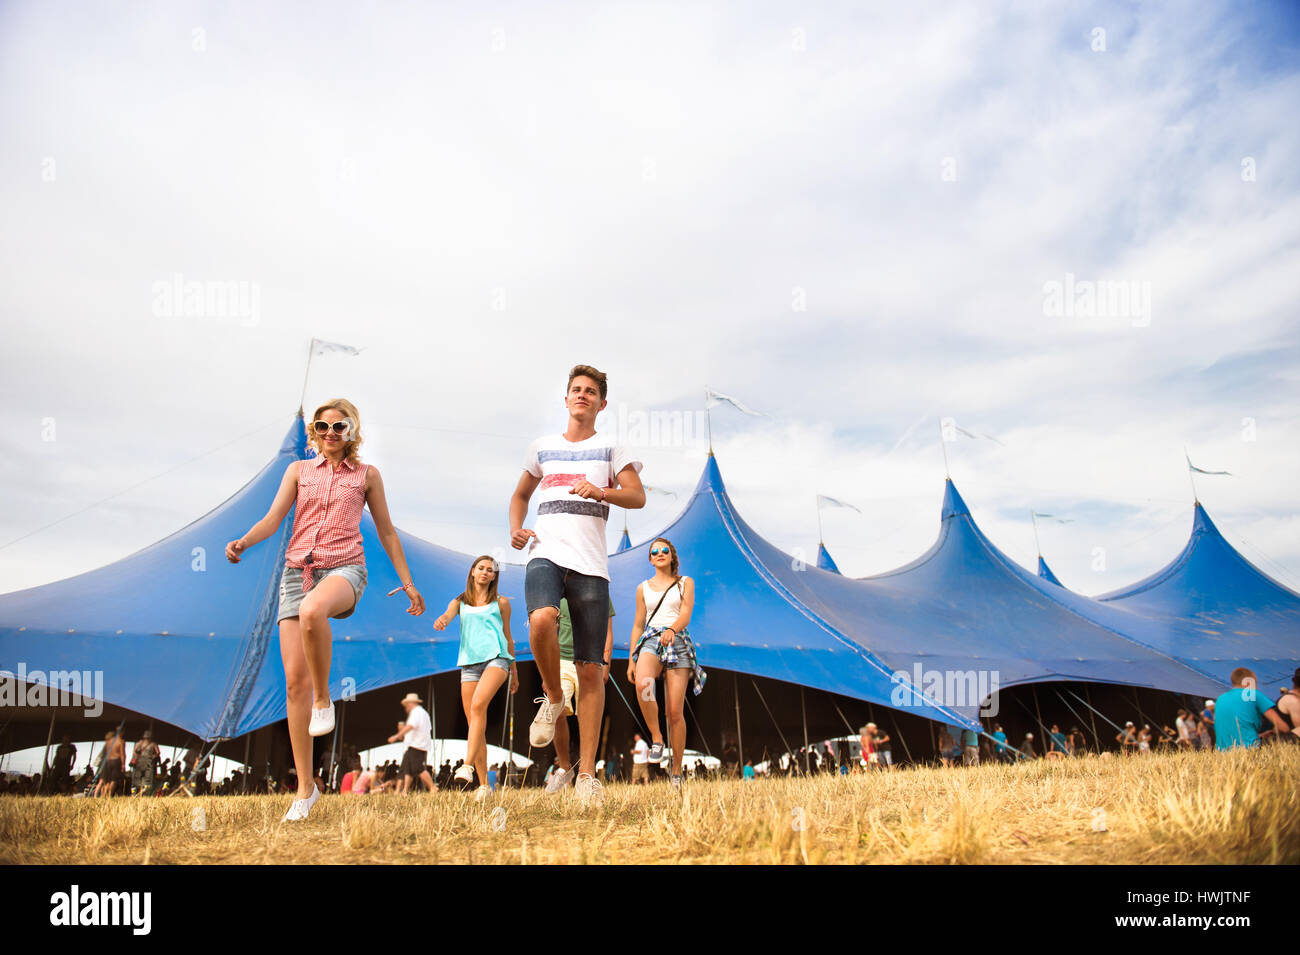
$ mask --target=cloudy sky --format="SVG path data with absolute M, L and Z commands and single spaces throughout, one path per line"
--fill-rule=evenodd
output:
M 708 386 L 765 413 L 713 410 L 713 448 L 745 520 L 786 551 L 816 551 L 818 492 L 857 506 L 823 511 L 825 541 L 846 574 L 883 572 L 920 554 L 937 534 L 944 472 L 940 419 L 994 439 L 960 437 L 945 446 L 952 475 L 985 532 L 1016 561 L 1034 563 L 1031 507 L 1072 521 L 1040 525 L 1044 553 L 1066 585 L 1095 594 L 1147 575 L 1176 555 L 1190 530 L 1191 492 L 1183 456 L 1233 476 L 1200 478 L 1201 498 L 1227 537 L 1263 570 L 1300 589 L 1300 295 L 1300 25 L 1294 4 L 438 4 L 52 4 L 0 3 L 1 390 L 7 451 L 0 459 L 0 591 L 37 585 L 120 558 L 189 522 L 237 490 L 275 451 L 298 406 L 312 336 L 364 349 L 313 361 L 305 405 L 343 394 L 361 407 L 368 459 L 382 469 L 400 528 L 474 554 L 506 543 L 506 506 L 530 438 L 562 427 L 566 369 L 579 361 L 607 370 L 612 389 L 601 429 L 680 411 L 694 425 Z M 681 509 L 704 464 L 706 444 L 693 433 L 646 443 L 644 480 L 666 492 L 627 518 L 634 541 L 652 536 Z

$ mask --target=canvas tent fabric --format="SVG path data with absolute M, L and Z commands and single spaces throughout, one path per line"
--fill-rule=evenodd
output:
M 1207 611 L 1216 571 L 1201 570 L 1202 555 L 1176 564 L 1136 587 L 1098 601 L 1073 593 L 1014 564 L 983 536 L 951 481 L 946 486 L 939 538 L 926 554 L 896 571 L 859 581 L 795 559 L 773 546 L 741 519 L 727 492 L 713 454 L 681 515 L 662 533 L 680 550 L 683 571 L 697 581 L 696 609 L 691 625 L 705 669 L 730 670 L 898 709 L 929 719 L 975 727 L 979 700 L 948 704 L 897 676 L 922 670 L 997 672 L 1000 687 L 1049 680 L 1090 680 L 1214 696 L 1226 682 L 1221 668 L 1181 644 L 1215 611 L 1256 612 L 1271 659 L 1288 656 L 1277 644 L 1295 631 L 1295 595 L 1251 576 L 1220 552 L 1215 562 L 1240 571 L 1232 596 Z M 285 704 L 276 615 L 279 579 L 293 514 L 285 519 L 277 535 L 247 552 L 239 566 L 225 562 L 224 546 L 265 515 L 288 463 L 307 456 L 302 418 L 295 417 L 275 457 L 231 498 L 173 535 L 103 568 L 29 590 L 0 595 L 0 669 L 102 671 L 105 701 L 178 726 L 206 739 L 232 738 L 285 718 Z M 463 590 L 472 557 L 399 532 L 410 568 L 429 609 L 422 618 L 408 615 L 405 595 L 384 596 L 399 584 L 367 513 L 361 525 L 370 580 L 355 615 L 335 623 L 331 694 L 336 699 L 456 669 L 457 627 L 434 632 L 431 621 L 450 598 Z M 625 535 L 610 563 L 612 597 L 626 626 L 616 626 L 616 654 L 625 653 L 638 583 L 651 575 L 646 542 L 633 548 Z M 503 564 L 499 590 L 513 602 L 517 658 L 529 661 L 521 565 Z M 1215 645 L 1225 659 L 1231 641 Z M 1200 542 L 1207 555 L 1219 545 Z
M 1044 559 L 1041 555 L 1039 555 L 1037 572 L 1039 577 L 1058 586 L 1063 586 Z
M 966 723 L 975 721 L 983 695 L 968 691 L 984 674 L 993 689 L 1049 680 L 1095 681 L 1202 694 L 1222 689 L 1212 677 L 1127 637 L 1121 628 L 1130 615 L 1098 606 L 1090 617 L 1079 612 L 1088 599 L 1043 581 L 1002 554 L 980 531 L 955 486 L 946 481 L 939 539 L 925 554 L 896 571 L 864 579 L 853 579 L 799 564 L 771 545 L 735 515 L 715 460 L 710 457 L 700 486 L 712 494 L 727 517 L 729 537 L 752 553 L 778 592 L 833 631 L 860 646 L 892 676 L 889 684 L 872 687 L 872 701 L 909 709 L 919 702 L 906 688 L 932 683 L 933 674 L 942 674 L 945 682 L 965 680 L 964 699 L 935 700 Z M 687 568 L 713 559 L 713 549 L 702 543 L 699 550 L 674 540 Z
M 832 573 L 839 574 L 839 569 L 825 547 L 824 543 L 819 542 L 816 564 L 818 568 Z
M 1150 643 L 1168 654 L 1214 674 L 1225 686 L 1233 668 L 1245 665 L 1255 670 L 1262 688 L 1289 685 L 1293 672 L 1300 663 L 1300 595 L 1270 578 L 1239 553 L 1222 535 L 1199 501 L 1194 506 L 1193 526 L 1187 543 L 1170 564 L 1141 581 L 1097 597 L 1097 604 L 1120 608 L 1143 621 L 1151 635 Z

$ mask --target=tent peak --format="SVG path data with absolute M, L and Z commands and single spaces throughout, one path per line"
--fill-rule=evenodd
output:
M 951 478 L 945 478 L 945 492 L 941 519 L 945 520 L 954 516 L 970 516 L 970 511 L 955 486 Z

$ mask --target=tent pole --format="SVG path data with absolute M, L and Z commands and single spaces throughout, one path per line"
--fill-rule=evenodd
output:
M 1099 754 L 1102 751 L 1100 737 L 1097 731 L 1095 720 L 1095 712 L 1092 708 L 1090 700 L 1090 690 L 1086 683 L 1084 687 L 1090 712 L 1089 716 L 1093 731 L 1096 748 Z
M 515 768 L 513 747 L 514 733 L 514 694 L 509 691 L 509 687 L 507 686 L 509 701 L 508 708 L 509 730 L 509 749 L 507 775 L 508 779 L 511 769 Z
M 1036 684 L 1031 684 L 1031 688 L 1035 705 L 1035 712 L 1038 723 L 1048 738 L 1044 740 L 1044 754 L 1050 751 L 1053 742 L 1050 737 L 1050 732 L 1042 720 L 1036 688 Z
M 40 784 L 37 791 L 38 795 L 44 790 L 49 774 L 49 749 L 52 741 L 52 737 L 57 709 L 52 709 L 49 730 L 47 734 L 47 742 L 45 746 L 43 770 Z
M 810 775 L 811 770 L 808 734 L 806 714 L 805 695 L 805 689 L 801 684 L 800 688 L 801 706 L 801 712 L 803 728 L 804 751 L 805 763 L 805 775 Z
M 304 382 L 300 401 L 299 414 L 303 415 L 303 403 L 305 400 L 305 393 L 307 385 L 311 362 L 314 352 L 314 347 L 316 340 L 313 336 L 309 344 L 308 359 L 304 376 Z
M 242 775 L 242 794 L 246 795 L 248 787 L 248 776 L 251 768 L 249 764 L 250 757 L 251 733 L 245 733 L 245 739 L 246 743 L 244 757 L 244 771 Z
M 429 710 L 431 722 L 431 747 L 436 749 L 435 768 L 433 775 L 436 783 L 437 774 L 441 768 L 442 745 L 436 730 L 436 703 L 434 697 L 434 681 L 432 673 L 429 680 Z
M 738 747 L 738 770 L 743 774 L 744 759 L 743 758 L 743 738 L 741 730 L 740 708 L 738 694 L 738 674 L 733 670 L 733 685 L 735 696 L 735 709 Z
M 330 756 L 330 768 L 329 773 L 331 778 L 335 775 L 337 767 L 336 763 L 339 746 L 339 738 L 342 727 L 344 707 L 344 701 L 340 700 L 337 707 L 338 711 L 338 716 L 334 730 L 332 734 Z M 331 779 L 327 777 L 323 780 L 328 790 L 331 783 Z

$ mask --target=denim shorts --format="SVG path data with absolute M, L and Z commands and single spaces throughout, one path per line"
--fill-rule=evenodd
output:
M 675 663 L 666 664 L 666 669 L 691 669 L 694 665 L 694 658 L 683 637 L 675 632 L 673 646 L 677 658 Z M 646 632 L 640 639 L 637 646 L 636 659 L 638 660 L 643 653 L 648 652 L 662 662 L 662 658 L 658 656 L 659 635 Z
M 486 668 L 491 667 L 499 668 L 509 673 L 510 667 L 513 661 L 508 657 L 502 655 L 490 660 L 461 667 L 461 683 L 477 682 L 481 680 Z
M 277 622 L 299 616 L 299 609 L 305 595 L 302 589 L 302 569 L 286 566 L 282 575 Z M 336 615 L 334 619 L 344 619 L 351 616 L 364 591 L 367 580 L 366 564 L 358 563 L 329 568 L 314 568 L 313 573 L 313 591 L 325 577 L 332 575 L 341 575 L 352 585 L 356 599 L 352 607 L 342 613 Z
M 530 618 L 533 612 L 544 607 L 559 609 L 561 598 L 567 598 L 573 632 L 573 662 L 603 664 L 606 637 L 609 624 L 609 581 L 602 577 L 582 574 L 560 566 L 545 558 L 534 558 L 527 563 L 525 586 L 526 608 Z

